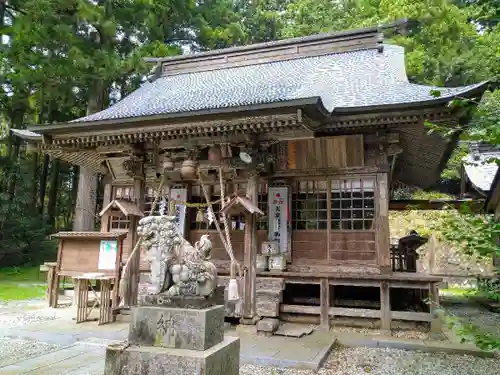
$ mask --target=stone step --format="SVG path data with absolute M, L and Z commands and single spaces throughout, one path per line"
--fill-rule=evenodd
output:
M 261 317 L 278 317 L 280 312 L 280 302 L 278 301 L 264 300 L 256 300 L 256 313 Z
M 277 291 L 278 290 L 261 289 L 256 291 L 256 301 L 257 303 L 262 302 L 268 302 L 279 303 L 283 302 L 283 294 L 281 290 Z
M 264 318 L 257 323 L 257 331 L 259 332 L 263 332 L 269 335 L 271 335 L 276 331 L 278 330 L 280 323 L 279 319 L 273 318 Z
M 256 292 L 257 297 L 260 296 L 281 296 L 283 292 L 281 289 L 257 289 Z
M 284 290 L 285 286 L 285 280 L 282 278 L 260 277 L 256 277 L 256 290 L 262 289 L 266 289 L 270 290 L 275 289 Z

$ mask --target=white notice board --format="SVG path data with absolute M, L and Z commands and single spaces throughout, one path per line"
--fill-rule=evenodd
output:
M 116 266 L 116 260 L 118 248 L 117 240 L 101 240 L 100 245 L 99 257 L 98 264 L 98 270 L 115 270 Z

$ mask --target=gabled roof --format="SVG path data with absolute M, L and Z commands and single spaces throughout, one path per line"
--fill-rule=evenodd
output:
M 254 204 L 247 198 L 236 195 L 230 200 L 222 210 L 222 213 L 229 215 L 252 214 L 261 215 L 265 214 Z
M 143 217 L 144 215 L 143 213 L 137 205 L 131 202 L 124 200 L 118 199 L 113 200 L 103 208 L 99 214 L 102 218 L 103 214 L 115 212 L 117 210 L 124 216 L 132 216 Z
M 384 45 L 383 52 L 376 48 L 306 57 L 235 67 L 164 76 L 147 83 L 108 109 L 76 120 L 73 122 L 87 122 L 111 120 L 227 108 L 312 99 L 319 99 L 326 112 L 343 112 L 351 110 L 359 111 L 388 106 L 430 104 L 449 100 L 458 95 L 465 95 L 482 87 L 485 83 L 455 88 L 441 88 L 410 83 L 406 75 L 403 47 Z M 431 90 L 439 90 L 441 94 L 437 99 L 431 95 Z

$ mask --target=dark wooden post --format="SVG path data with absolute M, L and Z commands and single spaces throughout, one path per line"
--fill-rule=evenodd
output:
M 375 198 L 376 218 L 375 244 L 377 252 L 378 265 L 382 273 L 391 273 L 390 246 L 389 217 L 389 196 L 388 178 L 387 173 L 378 173 L 376 180 Z
M 243 319 L 240 321 L 244 324 L 255 324 L 256 302 L 256 265 L 257 243 L 255 215 L 251 214 L 247 214 L 245 220 L 245 228 L 244 259 L 244 264 L 245 268 L 244 283 L 243 308 Z M 246 193 L 247 197 L 253 204 L 257 205 L 257 191 L 258 175 L 251 175 L 248 179 Z
M 380 310 L 381 316 L 381 329 L 384 334 L 391 334 L 391 322 L 392 316 L 391 318 L 390 295 L 390 286 L 388 281 L 382 281 L 380 287 L 380 300 L 381 312 Z

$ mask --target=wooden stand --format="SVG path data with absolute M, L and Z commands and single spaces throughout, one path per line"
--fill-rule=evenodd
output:
M 98 323 L 99 325 L 111 323 L 113 320 L 111 301 L 111 296 L 112 282 L 116 278 L 109 276 L 84 276 L 76 277 L 76 291 L 78 295 L 77 300 L 77 311 L 76 322 L 79 323 L 91 320 L 90 315 L 98 305 L 99 307 L 99 314 Z M 92 285 L 92 280 L 96 280 L 100 281 L 100 297 L 97 299 L 97 294 Z M 93 294 L 95 300 L 90 308 L 88 307 L 89 291 Z

